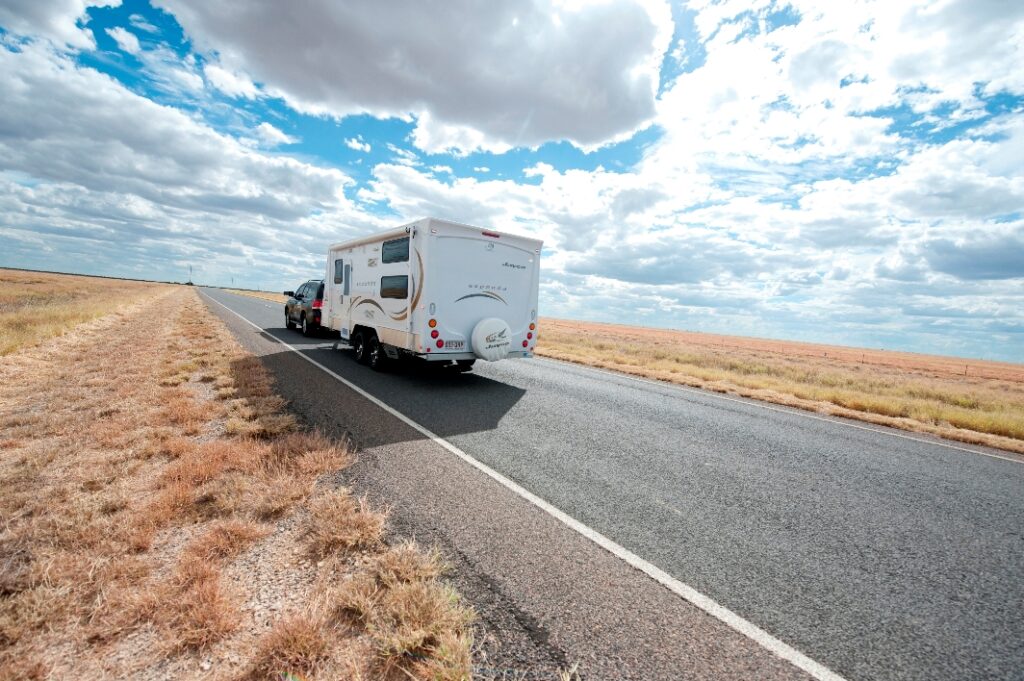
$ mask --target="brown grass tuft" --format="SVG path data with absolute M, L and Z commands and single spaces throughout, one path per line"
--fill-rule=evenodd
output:
M 211 562 L 223 560 L 234 556 L 243 551 L 251 545 L 268 534 L 268 529 L 251 521 L 230 519 L 218 521 L 209 526 L 203 535 L 189 544 L 185 550 L 186 555 L 193 556 L 203 561 Z
M 438 579 L 446 568 L 437 550 L 426 551 L 409 539 L 391 547 L 374 558 L 372 568 L 378 580 L 387 587 L 420 581 L 428 581 Z
M 365 498 L 356 500 L 345 488 L 327 492 L 313 499 L 310 503 L 309 514 L 306 526 L 306 535 L 309 541 L 310 549 L 316 556 L 325 557 L 338 551 L 359 548 L 371 548 L 380 545 L 385 523 L 385 515 L 372 510 Z
M 164 599 L 164 606 L 156 616 L 157 622 L 174 632 L 169 642 L 173 648 L 204 649 L 231 633 L 238 624 L 238 609 L 226 593 L 221 583 L 219 570 L 208 565 L 202 565 L 197 561 L 185 559 L 186 571 L 176 574 L 174 586 L 179 587 Z
M 276 623 L 270 632 L 259 641 L 254 661 L 245 678 L 258 679 L 286 678 L 288 675 L 307 674 L 315 670 L 327 657 L 329 643 L 325 631 L 327 622 L 321 614 L 315 612 L 294 614 L 286 617 Z

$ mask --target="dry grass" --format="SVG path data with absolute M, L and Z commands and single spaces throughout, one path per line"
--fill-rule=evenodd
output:
M 375 548 L 381 544 L 384 528 L 385 515 L 371 509 L 365 498 L 357 500 L 346 490 L 340 489 L 323 494 L 312 500 L 307 521 L 306 533 L 312 552 L 319 557 L 325 557 L 343 551 L 360 548 Z
M 169 289 L 167 285 L 121 280 L 4 269 L 0 269 L 0 356 L 9 354 L 17 350 L 63 334 L 83 322 L 105 315 L 122 308 L 127 304 Z
M 1024 367 L 1019 365 L 817 345 L 591 323 L 542 319 L 537 354 L 670 382 L 750 397 L 777 403 L 1024 453 Z
M 324 616 L 314 612 L 292 614 L 277 622 L 272 629 L 260 642 L 255 659 L 246 676 L 251 679 L 294 678 L 297 674 L 308 675 L 330 658 L 328 653 L 330 642 L 325 632 L 329 627 L 329 623 Z
M 288 298 L 280 293 L 234 289 L 223 289 L 231 293 L 257 298 L 274 302 L 285 303 Z
M 64 337 L 9 354 L 0 361 L 0 490 L 0 678 L 150 678 L 202 676 L 199 659 L 221 659 L 220 676 L 275 676 L 290 670 L 331 678 L 459 678 L 471 676 L 470 612 L 440 580 L 439 558 L 404 544 L 389 550 L 384 541 L 386 516 L 343 490 L 331 490 L 317 481 L 351 463 L 350 449 L 319 434 L 300 432 L 261 364 L 240 349 L 223 326 L 213 322 L 193 290 L 167 288 L 160 299 L 142 297 L 121 312 L 80 327 Z M 329 613 L 342 611 L 330 598 L 338 584 L 369 575 L 382 585 L 379 614 L 368 610 L 373 629 Z M 305 538 L 314 560 L 296 559 L 280 543 L 318 522 Z M 295 584 L 278 592 L 279 606 L 265 609 L 267 584 Z M 109 353 L 109 335 L 117 330 L 120 351 Z M 258 629 L 270 618 L 269 632 Z

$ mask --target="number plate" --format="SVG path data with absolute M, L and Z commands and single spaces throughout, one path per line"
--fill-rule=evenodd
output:
M 449 340 L 445 342 L 445 349 L 452 349 L 461 350 L 465 348 L 465 340 Z

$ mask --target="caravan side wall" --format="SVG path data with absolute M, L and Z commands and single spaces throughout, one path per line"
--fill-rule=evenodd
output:
M 382 342 L 407 350 L 412 350 L 410 289 L 412 285 L 409 260 L 400 243 L 409 236 L 403 233 L 394 233 L 394 237 L 346 248 L 330 250 L 328 254 L 325 294 L 327 325 L 341 334 L 342 338 L 347 339 L 359 324 L 374 329 Z

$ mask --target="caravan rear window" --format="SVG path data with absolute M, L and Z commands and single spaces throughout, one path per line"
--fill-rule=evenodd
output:
M 408 296 L 408 275 L 398 275 L 396 276 L 385 276 L 381 278 L 380 298 L 406 299 Z
M 384 242 L 382 245 L 382 255 L 381 260 L 383 264 L 405 262 L 409 260 L 409 237 Z
M 335 259 L 334 264 L 334 284 L 338 284 L 342 283 L 343 279 L 343 259 Z

